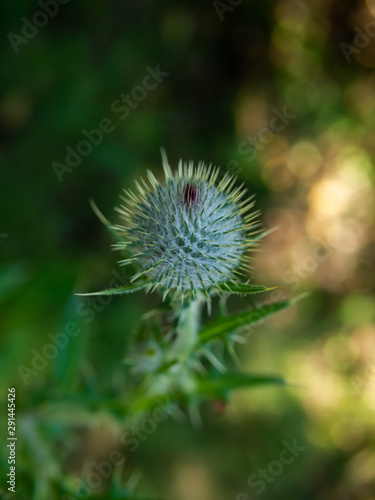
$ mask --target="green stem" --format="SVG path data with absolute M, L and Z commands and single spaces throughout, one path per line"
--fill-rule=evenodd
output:
M 182 362 L 189 358 L 194 349 L 197 344 L 200 324 L 200 314 L 202 303 L 201 299 L 197 299 L 188 303 L 180 312 L 180 313 L 176 329 L 176 338 L 170 352 L 171 359 L 176 359 L 181 362 Z

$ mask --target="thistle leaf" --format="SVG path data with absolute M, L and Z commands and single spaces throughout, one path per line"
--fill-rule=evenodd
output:
M 238 283 L 231 281 L 233 282 L 228 282 L 221 284 L 217 287 L 220 291 L 228 293 L 245 294 L 251 294 L 263 292 L 273 290 L 279 287 L 268 287 L 261 285 L 255 285 L 243 283 Z
M 294 301 L 287 299 L 267 304 L 251 310 L 235 314 L 234 315 L 217 319 L 202 328 L 199 335 L 200 343 L 205 343 L 216 338 L 232 333 L 240 328 L 254 324 L 263 320 L 267 317 L 280 311 L 288 307 L 294 303 Z
M 104 290 L 96 292 L 86 293 L 77 293 L 74 295 L 81 296 L 88 296 L 109 295 L 117 295 L 133 293 L 133 292 L 138 291 L 146 287 L 148 283 L 141 283 L 143 284 L 124 286 L 126 287 L 119 287 L 111 289 Z
M 287 385 L 284 379 L 278 376 L 274 375 L 248 374 L 243 373 L 228 373 L 224 374 L 220 374 L 198 380 L 198 389 L 200 393 L 210 396 L 217 396 L 224 395 L 229 391 L 240 388 L 251 387 L 268 384 Z

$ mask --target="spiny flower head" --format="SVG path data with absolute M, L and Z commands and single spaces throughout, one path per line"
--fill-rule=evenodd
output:
M 243 186 L 235 187 L 236 179 L 226 173 L 216 186 L 220 168 L 204 165 L 201 161 L 196 168 L 191 161 L 189 164 L 179 162 L 177 173 L 173 173 L 164 154 L 163 156 L 164 183 L 160 184 L 151 171 L 148 171 L 148 184 L 143 180 L 136 182 L 137 193 L 127 190 L 122 198 L 123 204 L 116 208 L 125 224 L 114 226 L 121 240 L 114 248 L 128 251 L 130 257 L 119 262 L 123 265 L 136 262 L 139 266 L 139 271 L 133 276 L 132 281 L 146 281 L 148 290 L 160 289 L 166 298 L 167 293 L 183 298 L 195 298 L 196 294 L 203 292 L 208 298 L 212 292 L 218 291 L 223 283 L 234 281 L 234 274 L 245 267 L 245 252 L 250 246 L 254 246 L 254 228 L 258 225 L 257 220 L 258 213 L 250 211 L 254 205 L 252 197 L 246 199 L 245 195 L 247 191 Z

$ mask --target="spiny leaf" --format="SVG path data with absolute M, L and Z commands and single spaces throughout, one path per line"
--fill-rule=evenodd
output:
M 146 287 L 148 283 L 141 283 L 143 284 L 124 286 L 126 287 L 119 287 L 111 289 L 96 292 L 86 293 L 77 293 L 74 295 L 83 296 L 88 296 L 109 295 L 128 294 L 142 289 Z
M 260 321 L 271 315 L 276 313 L 292 305 L 293 301 L 288 299 L 287 299 L 267 304 L 251 310 L 240 313 L 238 313 L 228 317 L 222 317 L 210 323 L 201 330 L 199 335 L 200 343 L 205 343 L 215 338 L 230 334 L 231 333 L 242 327 L 251 325 Z
M 284 379 L 278 376 L 274 375 L 248 374 L 244 373 L 227 373 L 225 374 L 219 374 L 215 376 L 205 378 L 198 381 L 198 389 L 201 394 L 213 396 L 223 395 L 227 392 L 231 390 L 248 387 L 251 387 L 268 384 L 287 385 Z
M 227 293 L 246 294 L 251 294 L 263 292 L 273 290 L 279 287 L 271 287 L 271 288 L 261 285 L 255 285 L 243 283 L 229 282 L 218 285 L 218 289 L 222 291 Z

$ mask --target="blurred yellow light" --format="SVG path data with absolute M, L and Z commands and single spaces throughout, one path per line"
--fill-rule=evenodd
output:
M 356 485 L 366 483 L 375 480 L 375 453 L 373 449 L 368 448 L 360 451 L 353 457 L 349 463 L 348 470 L 348 479 Z
M 176 468 L 176 474 L 174 482 L 172 486 L 172 492 L 171 497 L 178 498 L 182 500 L 207 500 L 215 498 L 224 498 L 215 490 L 212 478 L 205 464 L 196 462 L 194 463 L 188 463 L 180 463 Z
M 360 249 L 363 243 L 363 232 L 360 224 L 357 223 L 356 220 L 351 219 L 347 220 L 343 220 L 339 219 L 339 220 L 332 221 L 327 232 L 327 240 L 330 245 L 341 252 L 349 254 L 354 254 Z
M 318 413 L 325 413 L 338 407 L 345 396 L 346 391 L 343 379 L 324 363 L 320 351 L 316 351 L 311 354 L 305 355 L 289 356 L 287 367 L 287 380 L 298 381 L 298 386 L 301 387 L 301 396 L 302 402 L 311 412 Z
M 368 9 L 373 16 L 375 16 L 375 0 L 366 0 L 365 2 L 367 6 Z
M 309 194 L 309 199 L 312 210 L 325 216 L 336 216 L 342 214 L 348 207 L 352 199 L 352 193 L 348 185 L 347 185 L 342 181 L 333 177 L 327 177 L 319 180 L 314 184 Z
M 375 324 L 364 324 L 357 327 L 353 332 L 350 339 L 350 348 L 353 353 L 355 357 L 367 363 L 367 361 L 372 352 L 375 352 Z M 375 359 L 374 362 L 375 365 Z

